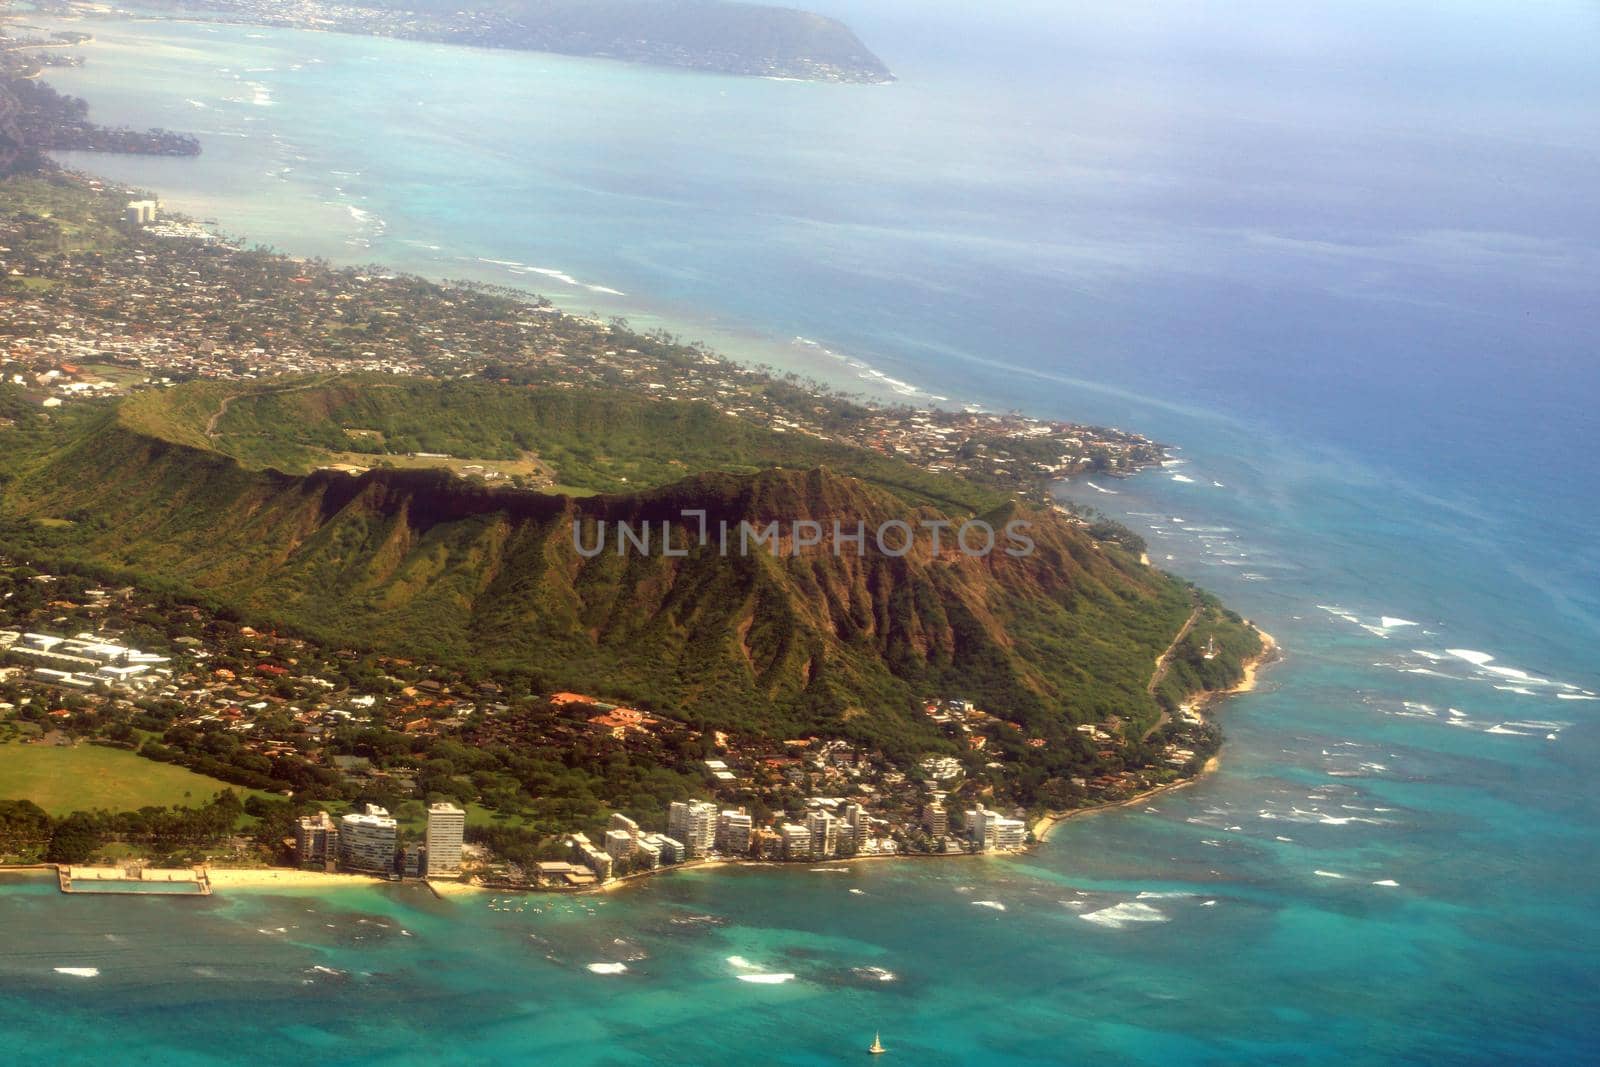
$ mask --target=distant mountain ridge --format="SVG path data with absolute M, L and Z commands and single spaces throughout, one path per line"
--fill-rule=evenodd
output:
M 873 81 L 890 80 L 890 70 L 841 21 L 809 11 L 726 0 L 482 0 L 481 10 L 499 13 L 525 27 L 525 47 L 671 62 L 674 55 L 684 61 L 672 65 L 699 66 L 708 59 L 720 70 L 739 73 Z M 460 7 L 441 0 L 389 0 L 389 6 L 450 10 Z
M 958 692 L 1063 745 L 1074 744 L 1073 724 L 1112 716 L 1153 724 L 1161 709 L 1148 688 L 1153 664 L 1195 608 L 1192 591 L 1055 513 L 1006 503 L 982 515 L 997 528 L 1024 519 L 1037 549 L 1024 559 L 998 552 L 976 559 L 920 541 L 904 559 L 869 549 L 721 558 L 715 547 L 691 547 L 686 557 L 608 551 L 587 560 L 574 547 L 573 524 L 680 522 L 684 509 L 704 510 L 710 526 L 815 520 L 828 529 L 969 515 L 921 505 L 831 469 L 693 470 L 676 482 L 637 492 L 580 497 L 495 489 L 431 470 L 315 471 L 304 476 L 253 468 L 195 443 L 192 433 L 153 433 L 148 410 L 136 420 L 112 412 L 19 472 L 0 499 L 0 513 L 12 531 L 36 519 L 52 553 L 140 576 L 330 640 L 449 660 L 509 664 L 533 670 L 550 685 L 634 699 L 702 722 L 774 733 L 821 731 L 908 751 L 927 741 L 918 701 L 930 693 Z M 180 409 L 186 388 L 159 394 Z
M 809 11 L 726 0 L 470 0 L 379 0 L 337 5 L 281 0 L 166 0 L 163 6 L 220 11 L 245 21 L 493 47 L 601 57 L 743 75 L 864 83 L 893 81 L 890 70 L 847 26 L 835 19 Z

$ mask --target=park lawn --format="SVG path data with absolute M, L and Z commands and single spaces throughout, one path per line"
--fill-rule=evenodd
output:
M 497 827 L 522 828 L 527 825 L 528 820 L 521 815 L 505 813 L 486 807 L 474 802 L 468 802 L 464 808 L 466 815 L 466 825 L 470 827 Z
M 0 799 L 31 800 L 51 815 L 59 817 L 81 810 L 131 811 L 147 806 L 200 807 L 222 789 L 234 789 L 242 798 L 258 793 L 176 766 L 152 761 L 125 750 L 87 744 L 65 747 L 13 743 L 0 745 Z
M 528 824 L 528 819 L 520 814 L 503 813 L 474 802 L 468 802 L 464 807 L 467 827 L 525 828 Z M 426 831 L 426 814 L 407 816 L 397 812 L 391 812 L 397 819 L 401 828 L 409 835 L 420 836 Z M 338 817 L 333 805 L 328 805 L 328 811 Z
M 89 377 L 103 379 L 123 386 L 141 384 L 150 381 L 149 372 L 142 368 L 110 363 L 94 363 L 78 364 L 81 371 Z

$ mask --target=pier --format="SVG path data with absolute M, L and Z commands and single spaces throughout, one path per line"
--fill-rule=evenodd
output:
M 59 864 L 56 869 L 61 893 L 143 895 L 211 895 L 212 888 L 206 867 L 180 868 L 151 868 L 138 863 L 118 867 Z

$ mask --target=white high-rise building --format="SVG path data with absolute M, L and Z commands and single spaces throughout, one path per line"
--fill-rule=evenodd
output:
M 139 201 L 130 201 L 127 205 L 124 218 L 127 223 L 134 226 L 141 226 L 153 223 L 157 220 L 158 202 L 151 200 L 141 200 Z
M 658 834 L 648 834 L 643 838 L 641 847 L 647 845 L 655 847 L 658 851 L 659 862 L 664 865 L 669 865 L 682 862 L 687 856 L 686 846 L 681 842 L 668 835 Z
M 465 823 L 465 811 L 449 803 L 436 803 L 429 807 L 426 835 L 426 873 L 429 877 L 457 873 L 461 869 Z
M 301 866 L 327 869 L 338 856 L 339 827 L 325 810 L 314 815 L 303 816 L 297 821 L 296 836 L 296 855 Z
M 648 835 L 633 839 L 633 851 L 631 861 L 636 869 L 656 869 L 662 864 L 666 847 L 663 842 L 670 840 L 659 835 Z
M 1026 824 L 1023 820 L 1007 818 L 998 818 L 993 821 L 994 830 L 993 847 L 1000 849 L 1020 849 L 1025 846 L 1027 829 Z
M 982 851 L 987 847 L 988 829 L 988 818 L 994 813 L 988 813 L 981 803 L 974 809 L 970 809 L 965 812 L 963 828 L 975 848 Z
M 779 832 L 783 845 L 783 854 L 786 859 L 807 859 L 812 857 L 812 835 L 808 828 L 799 824 L 785 823 L 780 828 Z
M 704 856 L 715 848 L 718 823 L 718 811 L 715 804 L 702 801 L 674 802 L 669 806 L 668 821 L 668 835 L 684 845 L 690 857 Z
M 383 807 L 368 804 L 363 813 L 346 814 L 340 820 L 338 839 L 340 865 L 349 869 L 385 873 L 393 870 L 397 846 L 398 834 L 397 823 Z
M 807 815 L 806 828 L 810 833 L 812 857 L 820 859 L 830 858 L 836 855 L 838 847 L 838 819 L 827 811 L 813 811 Z
M 966 830 L 975 847 L 980 850 L 997 849 L 1017 849 L 1024 846 L 1026 838 L 1026 824 L 1021 820 L 1005 818 L 997 812 L 987 810 L 981 804 L 966 813 Z
M 636 835 L 626 830 L 618 829 L 610 829 L 605 833 L 604 844 L 605 852 L 614 860 L 625 860 L 632 856 L 635 849 Z
M 923 808 L 923 824 L 929 833 L 936 838 L 945 836 L 949 829 L 948 812 L 940 799 L 934 799 Z
M 594 845 L 584 833 L 575 833 L 568 838 L 568 842 L 578 862 L 588 867 L 601 882 L 609 881 L 613 874 L 614 861 L 612 856 Z
M 718 819 L 715 845 L 718 850 L 728 855 L 745 855 L 750 851 L 753 829 L 753 818 L 745 812 L 729 810 L 721 813 Z

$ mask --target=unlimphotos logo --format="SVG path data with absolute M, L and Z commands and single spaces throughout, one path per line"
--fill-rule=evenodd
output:
M 1036 544 L 1028 534 L 1032 524 L 1014 518 L 997 531 L 993 525 L 979 518 L 959 523 L 946 519 L 922 520 L 915 524 L 899 519 L 886 521 L 869 530 L 864 520 L 851 525 L 833 519 L 831 528 L 816 520 L 771 521 L 760 525 L 741 520 L 734 524 L 722 519 L 712 526 L 704 509 L 688 509 L 679 512 L 681 522 L 664 519 L 658 523 L 617 520 L 613 522 L 573 519 L 573 547 L 582 558 L 593 559 L 610 549 L 620 556 L 658 553 L 664 557 L 686 557 L 695 549 L 715 548 L 719 556 L 746 556 L 764 549 L 773 556 L 800 556 L 805 550 L 820 548 L 840 557 L 850 554 L 865 558 L 870 546 L 883 556 L 898 558 L 908 556 L 920 538 L 925 540 L 935 557 L 950 547 L 971 558 L 982 558 L 999 550 L 1012 557 L 1031 556 Z

